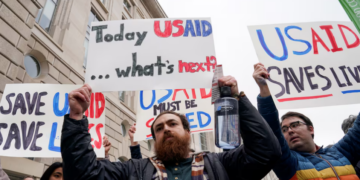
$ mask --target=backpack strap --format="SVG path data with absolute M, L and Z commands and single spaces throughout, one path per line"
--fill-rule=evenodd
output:
M 146 159 L 146 161 L 141 161 L 142 164 L 143 162 L 143 166 L 141 167 L 144 167 L 143 172 L 142 170 L 143 180 L 151 180 L 154 174 L 155 168 L 151 162 L 150 163 L 150 159 Z
M 210 180 L 218 180 L 220 179 L 216 176 L 214 171 L 216 171 L 212 165 L 211 163 L 212 159 L 207 155 L 209 154 L 205 154 L 204 157 L 204 166 Z

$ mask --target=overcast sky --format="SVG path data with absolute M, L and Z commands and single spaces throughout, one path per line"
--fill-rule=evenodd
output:
M 211 17 L 213 29 L 216 53 L 218 63 L 223 65 L 225 75 L 232 75 L 238 80 L 239 88 L 245 92 L 255 106 L 256 104 L 256 97 L 259 92 L 257 85 L 252 78 L 253 66 L 258 60 L 247 29 L 248 25 L 276 24 L 281 23 L 313 22 L 320 21 L 350 21 L 338 0 L 245 0 L 158 0 L 169 18 L 184 17 Z M 315 142 L 319 145 L 326 145 L 335 143 L 343 137 L 341 126 L 342 121 L 351 114 L 358 114 L 360 107 L 357 103 L 357 105 L 352 105 L 312 108 L 306 109 L 295 109 L 291 111 L 297 111 L 305 114 L 313 121 L 315 130 Z M 280 111 L 281 116 L 289 110 L 284 111 Z

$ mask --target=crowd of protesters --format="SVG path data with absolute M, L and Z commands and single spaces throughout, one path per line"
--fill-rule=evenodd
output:
M 218 153 L 200 152 L 196 153 L 190 147 L 190 124 L 184 115 L 175 112 L 167 111 L 160 113 L 153 122 L 151 126 L 151 133 L 155 142 L 154 157 L 143 159 L 141 153 L 139 144 L 132 139 L 136 130 L 135 123 L 129 130 L 131 144 L 130 149 L 132 158 L 126 162 L 110 162 L 108 154 L 112 144 L 104 137 L 103 145 L 105 149 L 105 159 L 98 159 L 90 143 L 91 139 L 88 129 L 88 122 L 87 117 L 83 115 L 85 111 L 89 106 L 89 101 L 92 90 L 90 86 L 86 84 L 80 88 L 72 91 L 69 95 L 70 114 L 64 116 L 64 121 L 61 140 L 61 152 L 63 163 L 55 162 L 46 170 L 40 180 L 46 180 L 75 179 L 79 180 L 96 179 L 128 179 L 149 180 L 160 179 L 179 180 L 200 179 L 209 180 L 246 179 L 255 180 L 260 179 L 273 170 L 280 180 L 318 180 L 325 179 L 358 180 L 360 173 L 360 116 L 351 116 L 344 121 L 341 127 L 345 134 L 339 142 L 325 148 L 319 146 L 314 142 L 315 128 L 311 120 L 304 114 L 297 112 L 288 112 L 280 116 L 271 96 L 268 86 L 265 79 L 269 79 L 269 74 L 263 64 L 259 63 L 254 65 L 253 77 L 260 89 L 260 93 L 257 99 L 257 109 L 252 105 L 244 93 L 239 93 L 236 79 L 231 76 L 225 76 L 219 80 L 219 86 L 231 86 L 232 96 L 238 100 L 240 130 L 243 140 L 243 144 L 237 148 L 229 151 Z M 9 179 L 5 172 L 0 168 L 0 180 Z M 27 180 L 33 177 L 26 177 Z

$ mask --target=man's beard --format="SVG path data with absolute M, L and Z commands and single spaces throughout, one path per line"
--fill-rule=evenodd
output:
M 155 144 L 155 153 L 158 159 L 164 162 L 178 162 L 185 159 L 188 155 L 190 148 L 190 135 L 187 133 L 185 133 L 185 136 L 181 137 L 168 131 L 166 133 L 165 131 L 162 141 L 158 140 Z M 172 137 L 172 139 L 166 141 L 167 137 Z

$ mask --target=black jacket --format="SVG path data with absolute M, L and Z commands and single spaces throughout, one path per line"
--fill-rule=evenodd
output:
M 246 97 L 242 97 L 239 101 L 240 127 L 244 145 L 230 151 L 221 153 L 209 153 L 204 156 L 205 164 L 205 169 L 211 180 L 243 179 L 250 180 L 255 180 L 263 178 L 273 167 L 281 156 L 281 150 L 278 142 L 270 127 Z M 132 159 L 124 163 L 105 161 L 97 161 L 96 156 L 90 143 L 91 139 L 88 129 L 88 121 L 86 117 L 81 120 L 71 120 L 67 114 L 64 118 L 61 141 L 61 150 L 63 161 L 63 172 L 65 180 L 69 180 L 73 179 L 80 180 L 103 180 L 107 179 L 130 180 L 151 180 L 155 169 L 149 159 Z
M 140 146 L 139 144 L 135 146 L 130 146 L 131 158 L 134 159 L 142 159 L 142 155 L 141 153 Z

